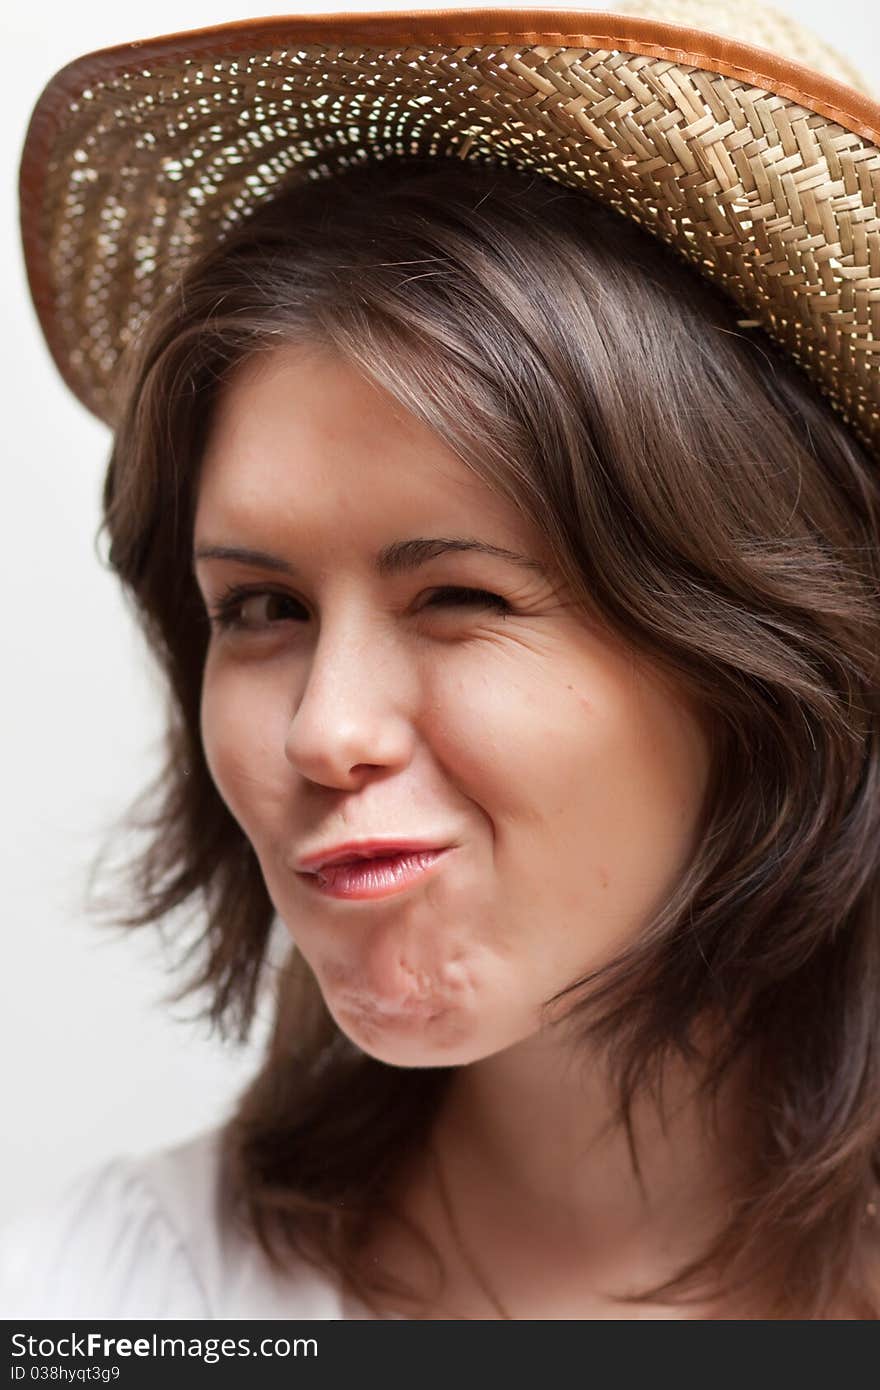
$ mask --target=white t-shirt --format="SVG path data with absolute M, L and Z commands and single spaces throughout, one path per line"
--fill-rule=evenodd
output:
M 226 1229 L 215 1213 L 219 1129 L 211 1129 L 177 1145 L 136 1158 L 117 1157 L 80 1175 L 52 1200 L 28 1208 L 0 1230 L 0 1317 L 28 1319 L 257 1319 L 262 1318 L 373 1319 L 372 1311 L 342 1294 L 334 1279 L 303 1260 L 287 1277 L 277 1275 L 256 1243 Z

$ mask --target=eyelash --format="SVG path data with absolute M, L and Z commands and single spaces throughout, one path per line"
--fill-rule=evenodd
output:
M 229 586 L 210 610 L 211 624 L 220 630 L 260 631 L 259 626 L 245 623 L 241 618 L 239 612 L 243 603 L 247 598 L 259 596 L 277 597 L 293 603 L 299 603 L 291 596 L 282 592 L 255 587 L 239 586 Z M 457 586 L 443 586 L 434 591 L 432 598 L 436 599 L 440 595 L 455 594 L 458 603 L 464 606 L 478 606 L 472 601 L 479 598 L 481 606 L 488 607 L 505 615 L 512 611 L 511 606 L 499 595 L 478 588 Z

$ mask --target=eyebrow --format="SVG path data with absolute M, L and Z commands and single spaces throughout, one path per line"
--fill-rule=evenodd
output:
M 450 552 L 476 552 L 502 559 L 539 574 L 546 575 L 545 567 L 536 560 L 505 548 L 475 539 L 455 537 L 416 537 L 393 542 L 379 551 L 375 558 L 375 570 L 382 577 L 411 571 L 441 555 Z M 194 563 L 201 560 L 224 560 L 295 576 L 296 569 L 282 558 L 267 552 L 246 547 L 211 544 L 204 544 L 196 548 L 193 559 Z

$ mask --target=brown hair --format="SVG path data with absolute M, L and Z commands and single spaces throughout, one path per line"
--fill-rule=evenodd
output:
M 704 1082 L 710 1098 L 736 1061 L 747 1058 L 760 1155 L 712 1248 L 652 1295 L 665 1300 L 745 1287 L 766 1317 L 880 1316 L 875 1270 L 880 1244 L 873 1202 L 880 1172 L 880 496 L 877 461 L 765 333 L 738 330 L 736 304 L 630 219 L 547 177 L 454 160 L 395 158 L 309 181 L 267 203 L 198 261 L 145 325 L 120 384 L 118 415 L 103 497 L 110 565 L 120 579 L 169 689 L 166 763 L 135 807 L 148 843 L 122 866 L 125 905 L 114 924 L 181 929 L 181 909 L 188 909 L 197 968 L 175 997 L 207 989 L 205 1015 L 226 1035 L 249 1036 L 275 917 L 255 854 L 212 783 L 200 743 L 198 707 L 209 626 L 189 567 L 198 467 L 218 389 L 244 358 L 287 342 L 322 343 L 359 367 L 444 438 L 459 456 L 539 527 L 582 610 L 666 673 L 711 717 L 714 765 L 694 858 L 669 901 L 619 959 L 573 989 L 569 1025 L 607 1056 L 628 1134 L 633 1097 L 657 1083 L 666 1058 L 691 1056 L 694 1025 L 709 1013 L 723 1022 Z M 273 1032 L 263 1065 L 223 1130 L 227 1198 L 277 1267 L 291 1252 L 324 1264 L 366 1301 L 402 1286 L 361 1268 L 357 1254 L 381 1211 L 392 1217 L 395 1174 L 424 1143 L 452 1070 L 394 1068 L 364 1054 L 337 1028 L 306 965 L 292 948 L 278 977 Z

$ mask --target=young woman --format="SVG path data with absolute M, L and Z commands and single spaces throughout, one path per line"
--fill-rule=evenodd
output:
M 730 234 L 720 232 L 711 275 L 682 216 L 667 247 L 609 197 L 524 166 L 398 150 L 278 189 L 212 242 L 192 243 L 122 356 L 65 357 L 67 378 L 114 429 L 103 503 L 110 564 L 130 597 L 171 693 L 168 746 L 146 842 L 113 919 L 135 926 L 192 916 L 201 931 L 202 961 L 182 988 L 209 990 L 211 1020 L 246 1037 L 274 940 L 283 942 L 273 1037 L 262 1068 L 228 1120 L 195 1141 L 84 1176 L 53 1213 L 8 1244 L 7 1282 L 44 1315 L 482 1318 L 877 1317 L 880 1311 L 880 488 L 876 452 L 876 379 L 828 362 L 833 322 L 807 341 L 808 306 L 755 308 L 761 273 L 744 240 L 736 280 Z M 673 60 L 645 56 L 673 26 L 620 19 L 646 110 Z M 504 20 L 446 15 L 445 48 L 484 25 L 496 41 Z M 550 36 L 529 34 L 529 63 L 506 48 L 506 71 L 542 73 Z M 92 278 L 95 323 L 124 321 Z M 213 30 L 196 45 L 204 71 L 225 49 Z M 768 87 L 768 108 L 796 122 L 802 107 Z M 709 34 L 703 69 L 756 96 L 712 58 Z M 568 49 L 588 50 L 585 15 L 573 17 Z M 718 188 L 703 192 L 715 223 L 731 202 Z M 816 234 L 796 254 L 825 274 Z M 849 242 L 860 266 L 879 251 L 872 245 Z

